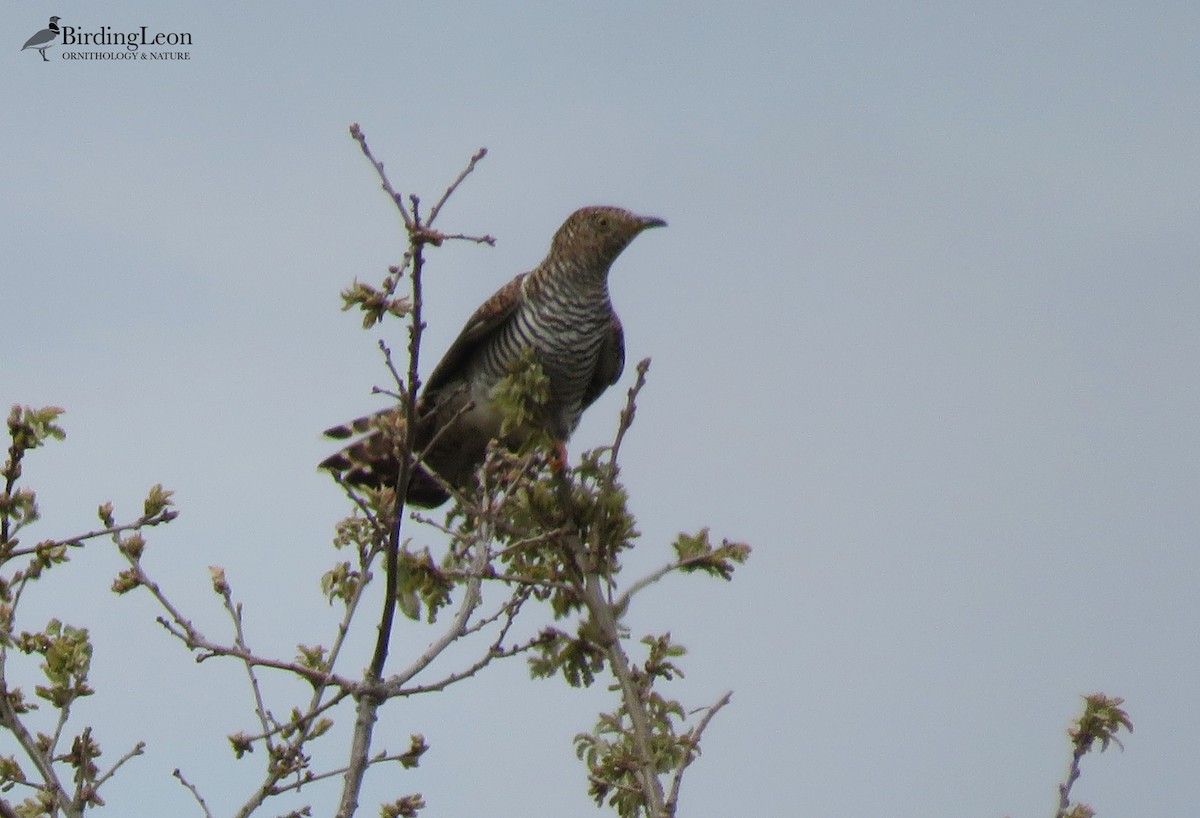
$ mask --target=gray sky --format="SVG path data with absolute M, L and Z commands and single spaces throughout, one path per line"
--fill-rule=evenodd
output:
M 354 277 L 376 281 L 403 246 L 398 221 L 346 129 L 358 120 L 398 186 L 432 202 L 480 145 L 491 153 L 443 214 L 443 228 L 497 235 L 495 249 L 460 245 L 436 251 L 427 270 L 427 372 L 473 308 L 499 284 L 540 260 L 560 220 L 580 204 L 611 203 L 668 218 L 671 227 L 642 236 L 617 263 L 610 281 L 633 361 L 651 355 L 654 367 L 622 460 L 643 538 L 628 566 L 632 575 L 664 562 L 673 533 L 703 526 L 756 547 L 732 585 L 693 577 L 661 583 L 631 613 L 637 632 L 668 630 L 691 649 L 677 695 L 697 708 L 734 689 L 685 785 L 683 815 L 1050 816 L 1069 750 L 1064 731 L 1086 692 L 1124 696 L 1137 728 L 1124 753 L 1088 758 L 1076 795 L 1107 815 L 1188 815 L 1196 801 L 1200 503 L 1200 289 L 1196 191 L 1200 188 L 1200 11 L 1186 3 L 699 4 L 678 2 L 113 4 L 64 3 L 7 5 L 1 136 L 4 345 L 0 349 L 0 404 L 64 405 L 68 441 L 38 453 L 25 471 L 46 516 L 37 539 L 89 528 L 103 499 L 130 516 L 154 482 L 176 489 L 181 518 L 152 537 L 148 565 L 212 637 L 227 634 L 205 567 L 220 563 L 247 606 L 251 646 L 289 656 L 297 643 L 328 642 L 333 615 L 316 589 L 344 498 L 313 465 L 330 450 L 318 431 L 380 404 L 368 391 L 387 379 L 370 333 L 339 309 L 338 291 Z M 96 697 L 78 708 L 113 759 L 141 737 L 151 745 L 104 793 L 119 814 L 197 814 L 169 772 L 180 766 L 225 815 L 255 783 L 261 758 L 234 763 L 222 737 L 254 724 L 241 669 L 229 662 L 197 665 L 155 625 L 149 599 L 106 592 L 119 559 L 101 542 L 38 589 L 25 628 L 55 614 L 94 629 Z M 420 790 L 433 817 L 593 814 L 570 742 L 610 697 L 529 680 L 515 662 L 455 691 L 392 707 L 378 734 L 391 749 L 421 731 L 434 746 L 418 771 L 374 775 L 363 803 Z M 189 62 L 85 62 L 18 49 L 53 13 L 66 25 L 191 32 Z M 630 374 L 585 417 L 572 452 L 608 441 Z M 410 625 L 394 641 L 400 657 L 422 650 L 431 633 Z M 319 815 L 328 813 L 337 787 L 307 792 Z M 279 711 L 304 691 L 274 682 Z

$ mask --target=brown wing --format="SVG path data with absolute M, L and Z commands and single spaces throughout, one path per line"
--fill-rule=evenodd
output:
M 624 334 L 622 325 L 615 313 L 612 315 L 610 332 L 601 348 L 596 367 L 583 398 L 583 408 L 590 406 L 607 388 L 618 380 L 623 371 L 625 360 Z
M 346 483 L 371 486 L 394 484 L 399 465 L 395 446 L 402 431 L 403 420 L 397 408 L 390 408 L 325 431 L 325 436 L 343 441 L 358 435 L 363 436 L 322 462 L 320 467 L 337 473 Z M 464 366 L 483 342 L 510 318 L 519 303 L 523 273 L 498 290 L 478 308 L 434 369 L 423 389 L 418 410 L 420 419 L 415 443 L 418 448 L 425 445 L 434 428 L 436 414 L 430 411 L 437 403 L 437 393 L 448 386 L 460 387 Z M 408 495 L 411 504 L 434 508 L 450 497 L 422 468 L 412 475 Z
M 424 386 L 423 399 L 429 400 L 442 388 L 458 379 L 466 362 L 471 358 L 482 343 L 511 317 L 520 301 L 521 293 L 521 283 L 528 273 L 522 273 L 503 286 L 484 302 L 474 313 L 434 369 Z

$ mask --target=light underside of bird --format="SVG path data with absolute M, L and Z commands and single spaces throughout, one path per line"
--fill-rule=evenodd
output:
M 482 303 L 430 375 L 417 402 L 417 418 L 409 445 L 422 456 L 422 467 L 412 475 L 406 500 L 412 505 L 435 508 L 449 498 L 449 493 L 427 472 L 431 471 L 451 486 L 468 490 L 492 440 L 499 439 L 504 417 L 492 402 L 497 384 L 531 356 L 548 379 L 549 393 L 538 424 L 561 446 L 571 436 L 583 411 L 620 377 L 624 364 L 624 333 L 608 297 L 607 278 L 612 263 L 641 231 L 666 224 L 661 218 L 639 216 L 616 207 L 587 207 L 574 212 L 555 233 L 548 256 L 532 271 L 520 274 Z M 341 440 L 361 436 L 320 464 L 346 484 L 373 487 L 394 485 L 401 469 L 397 442 L 403 438 L 403 416 L 397 407 L 325 431 L 328 437 Z M 511 447 L 519 446 L 531 431 L 518 429 L 502 442 Z

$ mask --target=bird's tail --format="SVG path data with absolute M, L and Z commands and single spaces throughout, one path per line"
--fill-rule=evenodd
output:
M 331 472 L 342 482 L 349 485 L 373 488 L 396 485 L 400 470 L 400 448 L 404 441 L 405 420 L 401 411 L 392 407 L 328 429 L 323 434 L 329 438 L 339 440 L 357 438 L 320 463 L 319 467 Z M 420 465 L 410 477 L 407 504 L 431 509 L 449 500 L 449 493 Z

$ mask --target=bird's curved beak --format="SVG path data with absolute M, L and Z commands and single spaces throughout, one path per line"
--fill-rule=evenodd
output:
M 639 216 L 640 230 L 643 230 L 656 227 L 663 227 L 667 226 L 667 222 L 661 218 L 650 216 Z

